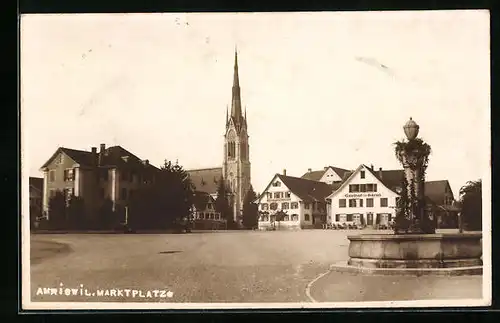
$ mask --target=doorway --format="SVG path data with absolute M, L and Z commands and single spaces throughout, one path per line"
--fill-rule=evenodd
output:
M 373 222 L 374 218 L 373 217 L 373 213 L 367 213 L 367 225 L 372 226 L 373 226 Z

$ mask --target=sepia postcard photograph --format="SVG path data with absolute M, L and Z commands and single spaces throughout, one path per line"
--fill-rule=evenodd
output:
M 143 310 L 191 309 L 417 308 L 491 306 L 490 16 L 487 10 L 446 10 L 440 11 L 227 13 L 27 14 L 20 18 L 20 52 L 22 303 L 22 310 L 92 309 Z

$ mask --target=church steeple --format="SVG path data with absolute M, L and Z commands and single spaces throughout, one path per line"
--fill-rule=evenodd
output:
M 234 74 L 233 77 L 232 98 L 231 111 L 231 116 L 237 124 L 238 123 L 239 123 L 242 117 L 241 102 L 241 98 L 239 80 L 238 68 L 238 64 L 237 49 L 235 48 Z

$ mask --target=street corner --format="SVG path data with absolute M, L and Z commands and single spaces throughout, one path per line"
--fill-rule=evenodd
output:
M 327 272 L 320 275 L 308 285 L 307 294 L 312 302 L 362 302 L 385 301 L 406 301 L 425 300 L 482 299 L 482 275 L 466 276 L 418 276 L 396 275 L 380 275 L 357 273 L 350 271 L 331 269 Z

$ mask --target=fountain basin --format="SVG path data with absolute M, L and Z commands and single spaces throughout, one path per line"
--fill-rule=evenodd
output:
M 434 268 L 459 268 L 482 267 L 482 233 L 458 233 L 456 234 L 411 234 L 403 235 L 381 234 L 367 234 L 348 236 L 350 242 L 348 266 L 366 268 L 395 268 L 403 269 Z

